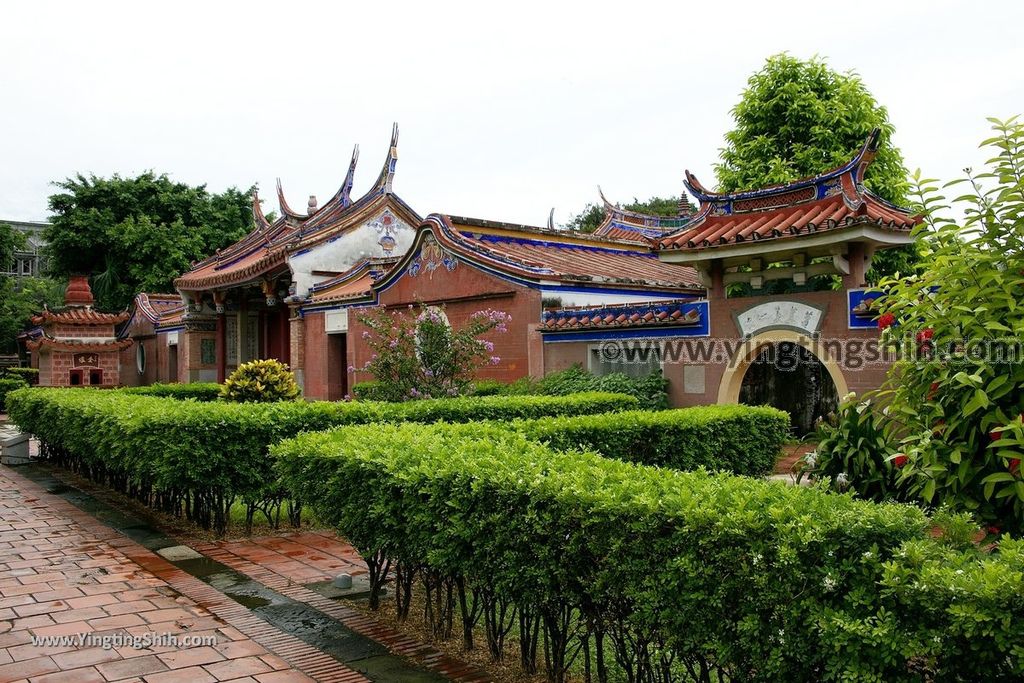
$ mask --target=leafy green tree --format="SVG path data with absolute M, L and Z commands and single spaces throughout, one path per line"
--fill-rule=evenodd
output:
M 16 278 L 0 276 L 0 353 L 10 354 L 17 351 L 16 336 L 30 324 L 32 316 L 43 310 L 45 305 L 55 309 L 63 304 L 64 283 L 48 278 Z
M 740 101 L 732 111 L 736 126 L 726 134 L 725 147 L 721 149 L 721 162 L 714 167 L 720 192 L 733 192 L 789 182 L 817 174 L 846 162 L 858 151 L 873 128 L 881 129 L 879 152 L 866 174 L 865 186 L 883 199 L 901 205 L 906 203 L 909 186 L 901 152 L 891 143 L 894 127 L 889 121 L 887 109 L 876 101 L 857 74 L 835 72 L 819 57 L 803 61 L 784 53 L 768 58 L 763 68 L 750 77 Z M 912 246 L 879 252 L 867 279 L 873 283 L 882 275 L 910 272 L 917 260 Z
M 623 209 L 651 215 L 667 217 L 676 217 L 678 213 L 678 198 L 671 198 L 651 197 L 649 200 L 642 202 L 635 198 L 632 202 L 622 207 Z M 604 209 L 600 204 L 588 203 L 581 212 L 575 215 L 566 225 L 567 229 L 588 233 L 594 232 L 600 225 L 604 218 Z
M 16 230 L 11 225 L 4 223 L 0 223 L 0 273 L 9 265 L 13 263 L 15 251 L 24 246 L 25 238 L 23 234 Z
M 91 274 L 98 308 L 113 310 L 125 308 L 138 291 L 171 291 L 173 279 L 189 269 L 191 263 L 204 258 L 236 241 L 252 228 L 250 193 L 231 188 L 220 194 L 211 194 L 205 188 L 172 181 L 166 174 L 157 175 L 150 171 L 137 176 L 124 178 L 116 174 L 109 178 L 78 175 L 55 184 L 61 191 L 48 198 L 53 221 L 44 234 L 51 273 L 60 276 L 82 273 Z

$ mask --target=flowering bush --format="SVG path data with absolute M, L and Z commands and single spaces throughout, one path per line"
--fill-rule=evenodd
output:
M 797 476 L 798 482 L 805 477 L 827 481 L 832 488 L 842 492 L 850 490 L 860 497 L 880 502 L 887 500 L 906 500 L 909 496 L 906 485 L 901 483 L 900 469 L 908 463 L 907 455 L 896 452 L 884 431 L 882 415 L 876 410 L 870 399 L 858 400 L 854 393 L 843 397 L 836 412 L 822 419 L 817 428 L 818 447 L 815 451 L 805 456 Z
M 1019 533 L 1024 529 L 1024 487 L 1019 464 L 1024 454 L 1024 360 L 1024 306 L 1020 306 L 1024 289 L 1024 124 L 1015 121 L 993 122 L 996 135 L 983 143 L 996 151 L 986 170 L 978 175 L 967 169 L 965 178 L 946 185 L 967 184 L 969 191 L 951 200 L 963 208 L 963 221 L 939 216 L 947 206 L 934 181 L 915 178 L 917 202 L 925 209 L 926 221 L 918 233 L 924 268 L 918 273 L 881 282 L 887 293 L 881 300 L 879 324 L 887 341 L 904 345 L 901 361 L 894 367 L 877 399 L 889 409 L 884 423 L 892 457 L 884 467 L 886 473 L 897 467 L 899 483 L 922 502 L 973 513 L 983 525 Z
M 468 392 L 477 368 L 500 364 L 500 358 L 494 354 L 494 342 L 480 337 L 490 332 L 505 333 L 510 318 L 506 313 L 489 309 L 475 312 L 461 329 L 453 329 L 442 309 L 420 305 L 405 312 L 377 308 L 359 317 L 359 321 L 368 328 L 362 337 L 373 352 L 370 361 L 353 371 L 370 373 L 375 381 L 374 398 L 391 401 L 458 396 Z

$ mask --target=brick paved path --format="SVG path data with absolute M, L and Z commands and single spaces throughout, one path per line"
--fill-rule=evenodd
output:
M 367 573 L 366 565 L 353 547 L 327 532 L 308 532 L 275 537 L 259 537 L 241 540 L 227 540 L 195 545 L 194 549 L 290 598 L 309 605 L 335 619 L 354 631 L 385 645 L 393 652 L 411 659 L 451 680 L 461 683 L 475 683 L 492 680 L 489 676 L 476 667 L 446 655 L 430 645 L 425 644 L 380 624 L 370 616 L 325 597 L 302 585 L 332 579 L 341 571 L 354 576 Z
M 302 681 L 365 681 L 364 677 L 295 638 L 260 622 L 246 609 L 69 504 L 8 468 L 0 468 L 0 683 L 28 680 L 32 683 L 138 681 L 150 683 L 235 681 L 249 683 L 286 683 Z M 217 637 L 213 646 L 180 649 L 167 645 L 144 649 L 81 647 L 72 644 L 36 645 L 32 637 L 90 634 L 94 637 L 162 634 Z

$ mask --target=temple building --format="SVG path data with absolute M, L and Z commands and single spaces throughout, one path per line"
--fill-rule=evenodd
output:
M 880 353 L 873 303 L 881 294 L 866 285 L 865 276 L 876 250 L 908 244 L 920 217 L 885 202 L 864 188 L 864 174 L 877 152 L 878 134 L 872 135 L 848 163 L 814 177 L 779 186 L 728 194 L 709 192 L 688 172 L 676 216 L 654 216 L 621 209 L 602 197 L 606 216 L 595 233 L 587 234 L 440 214 L 420 218 L 392 189 L 397 157 L 397 128 L 383 167 L 369 192 L 351 201 L 357 149 L 340 190 L 320 208 L 312 196 L 304 214 L 291 209 L 278 185 L 281 217 L 269 223 L 253 198 L 254 230 L 239 242 L 204 261 L 175 281 L 177 295 L 140 294 L 119 332 L 136 344 L 122 351 L 121 383 L 219 381 L 246 359 L 277 358 L 291 365 L 308 399 L 338 400 L 350 394 L 353 383 L 373 378 L 358 371 L 373 354 L 362 338 L 361 314 L 374 305 L 397 311 L 419 304 L 438 307 L 456 328 L 478 310 L 497 309 L 512 316 L 507 333 L 493 338 L 499 363 L 480 370 L 480 377 L 508 381 L 529 375 L 537 377 L 578 364 L 596 373 L 623 372 L 637 377 L 661 370 L 669 380 L 671 402 L 676 406 L 731 402 L 770 403 L 788 410 L 805 430 L 844 394 L 878 387 L 890 364 Z
M 393 192 L 392 185 L 396 169 L 398 130 L 395 126 L 384 165 L 369 192 L 354 200 L 351 196 L 358 159 L 358 146 L 353 153 L 346 177 L 336 193 L 321 205 L 311 195 L 304 213 L 291 209 L 278 182 L 277 192 L 281 216 L 271 223 L 264 217 L 258 197 L 253 198 L 254 230 L 240 241 L 197 264 L 174 282 L 184 306 L 181 316 L 175 314 L 157 324 L 154 333 L 167 336 L 167 344 L 177 346 L 175 353 L 166 355 L 168 367 L 173 358 L 179 381 L 222 381 L 237 365 L 256 358 L 274 358 L 294 365 L 302 382 L 302 364 L 292 362 L 303 353 L 304 321 L 298 310 L 314 288 L 347 272 L 362 260 L 401 254 L 409 247 L 421 217 Z
M 131 338 L 118 338 L 114 328 L 128 319 L 126 313 L 111 314 L 93 311 L 94 299 L 86 276 L 74 276 L 70 280 L 65 293 L 65 307 L 56 311 L 46 310 L 32 319 L 35 329 L 27 337 L 26 346 L 32 357 L 32 366 L 39 369 L 39 384 L 43 386 L 91 386 L 110 387 L 120 385 L 120 352 L 134 345 Z
M 606 217 L 597 234 L 622 236 L 641 233 L 664 263 L 694 268 L 706 293 L 705 302 L 669 302 L 621 309 L 585 307 L 545 311 L 543 331 L 549 366 L 574 362 L 589 363 L 601 343 L 616 339 L 621 353 L 632 353 L 631 364 L 646 370 L 660 367 L 670 381 L 671 403 L 681 406 L 720 403 L 769 403 L 790 411 L 798 428 L 808 432 L 815 418 L 828 412 L 842 394 L 878 388 L 890 366 L 877 343 L 879 336 L 872 304 L 881 294 L 866 285 L 865 275 L 877 250 L 911 244 L 911 231 L 922 219 L 877 197 L 863 186 L 864 173 L 876 155 L 879 137 L 876 130 L 850 162 L 812 178 L 748 192 L 717 194 L 707 190 L 687 172 L 685 186 L 701 203 L 697 212 L 670 219 L 619 211 L 606 202 Z M 686 327 L 687 313 L 696 309 L 707 316 L 703 325 Z M 766 293 L 769 284 L 786 281 L 781 293 Z M 811 287 L 814 279 L 833 278 L 822 288 Z M 704 337 L 706 341 L 677 339 L 688 336 Z M 729 289 L 739 289 L 739 296 L 728 296 Z

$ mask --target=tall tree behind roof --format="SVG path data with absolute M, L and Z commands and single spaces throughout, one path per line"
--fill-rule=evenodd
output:
M 53 222 L 45 233 L 50 272 L 58 277 L 83 272 L 92 275 L 97 308 L 111 310 L 124 309 L 138 291 L 173 291 L 172 280 L 189 269 L 190 265 L 235 242 L 253 228 L 250 193 L 231 188 L 220 194 L 209 194 L 204 185 L 191 186 L 148 171 L 136 177 L 80 175 L 55 183 L 59 191 L 48 198 Z
M 628 210 L 657 216 L 674 217 L 678 214 L 679 198 L 669 198 L 651 197 L 648 201 L 642 201 L 635 199 L 621 208 Z M 604 217 L 604 210 L 601 205 L 594 203 L 588 203 L 581 212 L 572 217 L 567 223 L 565 227 L 570 230 L 592 233 L 599 227 Z
M 887 109 L 876 101 L 855 72 L 840 73 L 832 69 L 818 56 L 805 61 L 784 53 L 768 57 L 762 69 L 751 76 L 739 102 L 732 111 L 736 127 L 726 134 L 726 144 L 720 151 L 722 160 L 715 168 L 719 192 L 732 192 L 785 183 L 814 175 L 847 162 L 855 155 L 873 128 L 881 129 L 879 152 L 866 173 L 865 186 L 879 197 L 899 205 L 905 205 L 909 189 L 908 176 L 900 151 L 890 143 L 895 128 L 889 121 Z M 873 280 L 880 274 L 906 273 L 916 259 L 911 248 L 900 248 L 879 254 L 869 278 Z

